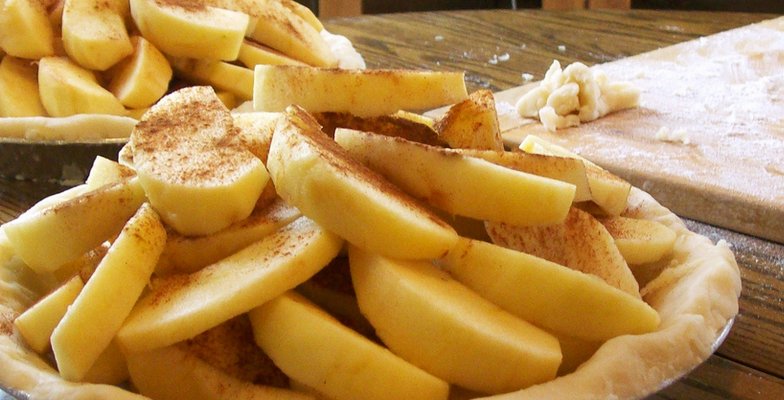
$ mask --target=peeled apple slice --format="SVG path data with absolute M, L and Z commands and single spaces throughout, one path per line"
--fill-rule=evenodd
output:
M 68 307 L 76 298 L 84 286 L 81 278 L 77 274 L 60 287 L 39 301 L 16 318 L 14 324 L 28 345 L 36 352 L 43 353 L 49 346 L 51 334 L 65 313 Z
M 252 309 L 298 285 L 312 276 L 331 261 L 343 247 L 343 239 L 323 229 L 311 220 L 303 217 L 276 232 L 232 255 L 193 274 L 174 275 L 153 283 L 151 291 L 140 300 L 118 334 L 118 342 L 127 354 L 167 346 L 192 337 Z
M 41 102 L 37 77 L 37 71 L 32 61 L 21 59 L 11 56 L 3 56 L 0 65 L 0 100 L 0 117 L 14 117 L 45 116 L 46 112 Z
M 183 7 L 175 1 L 145 0 L 130 0 L 130 10 L 134 21 L 144 37 L 151 41 L 161 51 L 172 56 L 219 60 L 235 60 L 249 23 L 249 16 L 243 13 L 209 6 L 206 1 L 195 1 L 184 3 L 191 7 Z
M 615 288 L 598 278 L 528 254 L 484 242 L 461 238 L 458 244 L 441 261 L 442 266 L 456 279 L 489 300 L 515 315 L 553 332 L 590 341 L 603 341 L 619 335 L 647 333 L 656 329 L 659 323 L 658 313 L 641 299 Z
M 133 215 L 144 200 L 144 193 L 137 179 L 127 179 L 120 182 L 82 193 L 66 201 L 32 209 L 2 226 L 16 254 L 32 269 L 40 273 L 53 271 L 67 262 L 76 260 L 85 253 L 93 249 L 120 231 L 127 220 Z
M 279 122 L 273 136 L 267 163 L 274 185 L 281 197 L 327 229 L 336 233 L 354 245 L 392 257 L 410 259 L 428 259 L 437 257 L 448 251 L 457 239 L 457 234 L 452 228 L 421 206 L 413 199 L 375 173 L 353 159 L 336 143 L 320 130 L 320 126 L 306 112 L 292 106 L 283 120 Z
M 144 204 L 139 210 L 127 223 L 118 237 L 112 244 L 109 250 L 52 334 L 51 344 L 60 374 L 67 380 L 77 381 L 84 377 L 93 364 L 109 345 L 125 319 L 148 283 L 166 240 L 166 232 L 158 216 L 148 204 Z
M 188 87 L 166 96 L 148 111 L 131 133 L 134 165 L 141 183 L 150 202 L 165 222 L 182 235 L 207 235 L 218 231 L 250 215 L 269 178 L 263 163 L 242 145 L 235 134 L 231 115 L 210 87 Z
M 227 399 L 258 400 L 278 399 L 283 400 L 312 400 L 311 396 L 284 389 L 259 385 L 233 377 L 206 362 L 187 350 L 187 347 L 175 345 L 140 353 L 128 355 L 128 364 L 131 380 L 142 395 L 159 400 L 204 400 Z
M 39 60 L 38 75 L 39 92 L 43 105 L 50 117 L 63 117 L 78 114 L 102 114 L 125 115 L 126 110 L 117 98 L 109 91 L 101 86 L 93 72 L 81 67 L 65 57 L 45 57 Z
M 392 351 L 413 364 L 436 376 L 465 388 L 485 393 L 501 393 L 516 390 L 553 379 L 561 362 L 562 356 L 558 341 L 554 336 L 503 310 L 480 296 L 427 261 L 410 261 L 394 260 L 366 252 L 352 246 L 349 250 L 350 269 L 360 310 L 374 327 L 378 336 Z
M 435 108 L 467 99 L 467 95 L 463 73 L 408 70 L 349 70 L 282 65 L 258 65 L 255 69 L 254 92 L 254 110 L 259 111 L 282 111 L 291 104 L 296 104 L 310 112 L 346 112 L 363 117 L 369 117 L 393 114 L 401 110 L 418 110 Z
M 54 55 L 53 36 L 53 31 L 43 2 L 39 0 L 3 0 L 0 5 L 0 49 L 9 55 L 32 60 Z
M 575 186 L 564 182 L 518 171 L 476 158 L 462 155 L 454 150 L 417 143 L 403 139 L 366 132 L 339 128 L 335 133 L 335 141 L 354 157 L 415 197 L 423 199 L 432 205 L 450 213 L 482 220 L 503 221 L 520 225 L 535 225 L 557 223 L 563 221 L 568 212 L 575 194 Z
M 617 217 L 604 218 L 598 219 L 609 232 L 627 263 L 637 265 L 657 261 L 672 251 L 676 238 L 676 232 L 657 221 L 630 218 L 619 216 Z
M 172 74 L 172 69 L 164 55 L 147 40 L 140 36 L 135 36 L 130 39 L 133 46 L 133 55 L 122 62 L 113 71 L 113 76 L 108 86 L 109 90 L 118 98 L 123 105 L 129 108 L 142 108 L 149 107 L 164 95 L 168 89 Z
M 64 48 L 69 57 L 83 67 L 91 70 L 104 71 L 133 52 L 133 46 L 129 38 L 124 20 L 128 14 L 128 0 L 65 0 L 63 8 L 62 21 L 62 36 Z
M 411 399 L 431 400 L 447 399 L 449 390 L 448 384 L 410 364 L 388 350 L 353 331 L 300 295 L 294 292 L 288 292 L 251 311 L 249 315 L 253 328 L 256 342 L 288 376 L 330 399 L 381 400 Z

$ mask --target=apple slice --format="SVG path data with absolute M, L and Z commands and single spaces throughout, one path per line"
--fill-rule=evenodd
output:
M 464 100 L 467 96 L 463 72 L 443 72 L 408 70 L 347 70 L 292 66 L 268 66 L 260 65 L 255 67 L 254 98 L 254 110 L 259 111 L 282 111 L 289 105 L 296 104 L 311 112 L 347 112 L 364 117 L 393 114 L 400 110 L 418 110 L 434 108 Z
M 621 216 L 602 218 L 598 219 L 613 238 L 617 246 L 627 263 L 637 265 L 654 262 L 659 260 L 671 252 L 677 236 L 675 232 L 663 224 L 656 221 L 630 218 Z
M 234 122 L 234 126 L 239 129 L 239 136 L 245 147 L 260 159 L 266 164 L 273 134 L 277 123 L 283 117 L 283 113 L 251 112 L 243 112 L 241 113 L 232 113 L 232 117 Z
M 84 377 L 103 351 L 107 348 L 146 286 L 162 251 L 166 240 L 166 232 L 158 216 L 146 202 L 128 222 L 71 306 L 52 334 L 51 341 L 52 347 L 60 374 L 67 380 L 77 381 Z
M 217 89 L 227 91 L 235 95 L 242 101 L 246 101 L 252 99 L 253 93 L 253 84 L 254 74 L 253 70 L 237 65 L 221 61 L 202 59 L 195 59 L 172 57 L 170 59 L 172 67 L 183 77 L 198 83 L 209 84 Z
M 385 177 L 408 193 L 448 212 L 481 220 L 504 221 L 519 225 L 535 225 L 557 223 L 564 220 L 574 198 L 575 185 L 510 169 L 476 158 L 462 156 L 458 151 L 408 141 L 403 139 L 346 129 L 336 129 L 335 140 L 353 157 Z
M 220 101 L 211 87 L 188 87 L 177 91 L 165 97 L 149 110 L 133 130 L 130 140 L 133 152 L 133 163 L 149 201 L 167 224 L 183 235 L 205 235 L 216 232 L 250 215 L 269 178 L 262 162 L 246 149 L 237 138 L 230 113 Z
M 2 226 L 16 254 L 32 269 L 41 273 L 55 270 L 67 262 L 75 260 L 119 232 L 125 223 L 136 211 L 144 200 L 144 192 L 135 178 L 82 193 L 62 203 L 55 203 L 49 206 L 36 207 Z
M 277 200 L 268 207 L 257 209 L 247 218 L 211 235 L 203 236 L 184 236 L 173 232 L 169 234 L 168 240 L 156 270 L 157 274 L 182 273 L 193 272 L 228 256 L 274 232 L 301 216 L 300 211 L 281 200 Z
M 127 56 L 133 53 L 133 46 L 129 38 L 124 21 L 128 14 L 129 0 L 65 0 L 62 15 L 62 38 L 65 51 L 71 59 L 86 69 L 104 71 Z
M 245 10 L 257 21 L 254 28 L 250 31 L 248 36 L 255 41 L 275 49 L 293 58 L 312 66 L 321 67 L 336 67 L 339 62 L 317 29 L 310 23 L 297 12 L 280 1 L 263 1 L 263 6 Z
M 429 262 L 393 260 L 365 252 L 351 245 L 349 249 L 350 268 L 360 310 L 375 328 L 378 336 L 392 351 L 411 363 L 436 376 L 465 388 L 485 393 L 501 393 L 520 389 L 555 378 L 562 356 L 557 339 L 546 332 L 512 315 L 474 293 Z
M 446 113 L 436 121 L 434 127 L 441 139 L 448 143 L 450 148 L 466 148 L 473 149 L 503 151 L 504 146 L 500 131 L 493 93 L 488 90 L 479 90 L 470 94 L 469 98 L 450 107 Z
M 112 93 L 101 86 L 92 72 L 81 67 L 64 57 L 45 57 L 39 60 L 38 75 L 39 93 L 44 107 L 49 115 L 55 117 L 63 117 L 76 114 L 105 114 L 122 115 L 126 114 L 126 110 L 120 102 Z
M 112 75 L 108 88 L 119 100 L 125 106 L 129 108 L 145 108 L 150 106 L 162 97 L 168 89 L 172 74 L 172 69 L 164 55 L 147 40 L 140 36 L 134 36 L 130 40 L 133 46 L 132 56 L 122 61 L 111 71 Z
M 0 98 L 0 117 L 14 117 L 45 116 L 46 112 L 40 99 L 37 77 L 38 72 L 32 62 L 7 55 L 2 58 L 0 65 L 0 91 L 3 95 Z
M 579 271 L 596 276 L 613 286 L 635 297 L 640 297 L 638 283 L 617 247 L 613 238 L 600 222 L 588 213 L 573 207 L 569 212 L 563 223 L 544 226 L 516 226 L 508 223 L 486 222 L 487 233 L 495 244 L 534 255 Z
M 263 399 L 310 400 L 311 396 L 285 389 L 259 385 L 238 379 L 229 375 L 191 353 L 184 346 L 177 345 L 128 355 L 128 365 L 132 382 L 142 395 L 159 400 L 178 400 L 182 399 L 197 400 L 232 399 L 263 400 Z
M 64 284 L 18 316 L 13 322 L 29 347 L 38 353 L 43 353 L 48 349 L 50 342 L 50 336 L 70 305 L 76 298 L 84 286 L 82 280 L 79 276 L 75 276 Z
M 136 176 L 135 171 L 114 161 L 101 156 L 96 156 L 96 157 L 85 181 L 87 187 L 95 189 L 105 185 L 112 184 L 125 180 L 130 179 Z
M 242 44 L 238 56 L 238 60 L 248 68 L 254 69 L 256 65 L 299 65 L 303 66 L 307 64 L 290 57 L 276 50 L 252 41 L 246 39 Z
M 489 300 L 515 315 L 553 332 L 590 341 L 603 341 L 619 335 L 648 333 L 658 327 L 659 317 L 656 311 L 638 297 L 622 291 L 595 277 L 531 255 L 485 242 L 461 238 L 459 242 L 441 262 L 442 266 L 456 279 Z
M 288 292 L 252 310 L 249 314 L 257 343 L 287 375 L 328 398 L 366 400 L 400 399 L 443 400 L 448 398 L 449 387 L 447 383 L 408 363 L 391 352 L 348 328 L 299 294 Z
M 590 161 L 562 147 L 549 142 L 535 135 L 528 135 L 518 147 L 522 150 L 529 153 L 551 155 L 581 159 L 585 164 L 587 177 L 591 194 L 591 200 L 605 213 L 610 216 L 620 215 L 626 208 L 631 187 L 629 183 Z
M 127 354 L 163 347 L 192 337 L 254 308 L 305 281 L 335 257 L 343 245 L 343 240 L 337 236 L 324 230 L 311 220 L 303 217 L 274 233 L 234 254 L 192 274 L 184 275 L 173 275 L 153 283 L 153 289 L 141 299 L 118 334 L 119 343 Z
M 502 151 L 463 149 L 456 149 L 457 152 L 466 156 L 479 158 L 508 168 L 565 182 L 575 185 L 575 192 L 574 203 L 591 200 L 591 193 L 585 165 L 582 160 L 573 158 L 531 153 L 519 151 Z
M 53 39 L 54 35 L 45 6 L 40 0 L 3 0 L 0 5 L 0 48 L 9 55 L 33 60 L 54 55 Z
M 185 2 L 150 0 L 130 0 L 130 9 L 133 19 L 143 36 L 152 42 L 162 52 L 172 56 L 219 60 L 235 60 L 249 23 L 249 17 L 245 13 L 209 6 L 206 1 L 195 1 Z
M 284 120 L 280 121 L 273 136 L 267 163 L 272 180 L 280 196 L 289 203 L 299 208 L 304 214 L 357 246 L 392 257 L 428 259 L 438 257 L 446 252 L 458 238 L 453 229 L 405 194 L 378 175 L 355 161 L 336 143 L 324 134 L 312 117 L 300 109 L 291 107 Z

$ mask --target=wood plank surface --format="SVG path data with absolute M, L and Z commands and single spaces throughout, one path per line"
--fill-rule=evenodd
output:
M 548 132 L 537 121 L 519 118 L 508 128 L 507 137 L 517 142 L 530 133 L 541 136 L 578 152 L 649 192 L 663 204 L 680 215 L 784 243 L 784 136 L 784 48 L 784 18 L 777 18 L 597 66 L 611 79 L 630 82 L 641 90 L 640 107 L 615 113 L 577 127 Z M 497 98 L 511 105 L 532 85 L 498 93 Z M 682 133 L 686 142 L 657 139 L 660 130 Z

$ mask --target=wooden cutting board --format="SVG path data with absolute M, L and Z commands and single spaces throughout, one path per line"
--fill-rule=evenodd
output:
M 518 98 L 537 84 L 532 84 L 497 93 L 497 107 L 504 137 L 508 144 L 514 145 L 528 134 L 536 134 L 572 150 L 603 166 L 653 195 L 663 204 L 681 216 L 779 242 L 784 244 L 784 17 L 781 17 L 594 67 L 604 71 L 610 79 L 629 81 L 641 89 L 640 108 L 615 113 L 577 127 L 549 133 L 537 121 L 519 118 L 513 108 Z M 685 141 L 664 141 L 655 137 L 661 128 L 684 133 Z

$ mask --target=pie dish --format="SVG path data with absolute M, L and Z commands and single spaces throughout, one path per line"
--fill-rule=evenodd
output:
M 709 357 L 725 337 L 737 312 L 741 285 L 739 269 L 727 243 L 714 244 L 707 238 L 689 231 L 681 220 L 643 191 L 632 188 L 626 214 L 660 222 L 677 232 L 677 237 L 672 256 L 656 264 L 648 265 L 648 273 L 639 274 L 643 299 L 658 311 L 662 322 L 657 330 L 648 334 L 619 336 L 604 343 L 592 357 L 572 373 L 520 391 L 488 397 L 495 399 L 524 399 L 567 398 L 574 399 L 617 398 L 622 399 L 641 398 L 657 391 L 686 374 Z M 14 328 L 13 319 L 42 295 L 39 279 L 30 272 L 18 267 L 7 253 L 0 259 L 7 266 L 0 271 L 0 366 L 0 387 L 8 388 L 21 397 L 32 399 L 88 399 L 97 398 L 130 399 L 145 398 L 123 388 L 109 385 L 73 383 L 62 380 L 50 361 L 42 358 L 28 348 Z

